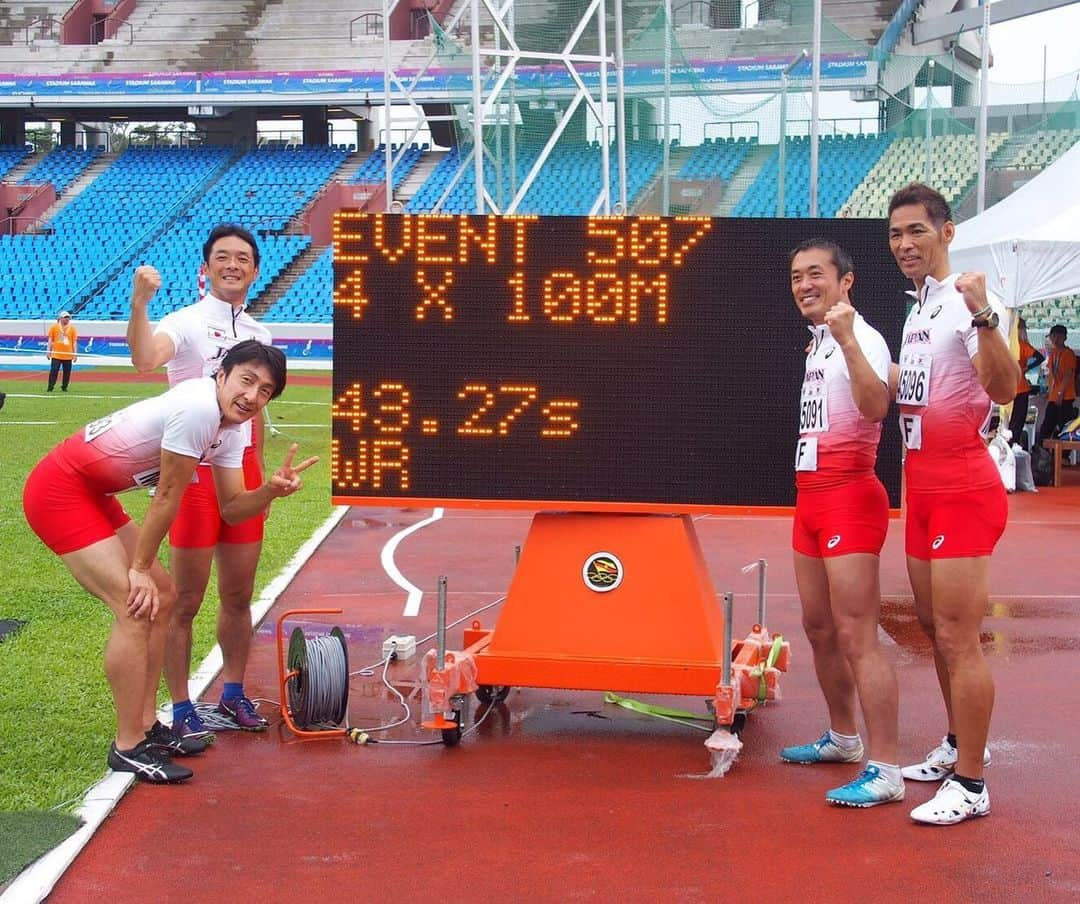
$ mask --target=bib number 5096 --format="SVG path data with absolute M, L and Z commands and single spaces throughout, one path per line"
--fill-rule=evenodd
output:
M 905 368 L 900 371 L 897 393 L 897 402 L 903 404 L 924 406 L 927 404 L 928 372 L 925 368 Z

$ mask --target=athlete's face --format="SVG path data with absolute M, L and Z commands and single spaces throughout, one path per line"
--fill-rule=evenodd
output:
M 826 312 L 839 301 L 846 300 L 854 278 L 852 272 L 840 277 L 831 252 L 825 249 L 811 248 L 797 253 L 791 263 L 791 289 L 797 307 L 802 315 L 816 325 L 823 323 Z
M 945 222 L 938 230 L 922 203 L 897 207 L 890 216 L 889 231 L 890 249 L 902 273 L 914 282 L 917 288 L 921 288 L 927 276 L 932 276 L 937 280 L 944 279 L 949 273 L 948 249 L 956 229 L 951 221 Z
M 269 402 L 276 388 L 273 377 L 268 368 L 262 364 L 245 362 L 236 364 L 226 376 L 223 370 L 218 372 L 216 376 L 218 401 L 223 423 L 239 424 L 257 415 Z
M 226 236 L 216 240 L 211 248 L 209 258 L 205 265 L 211 293 L 216 297 L 231 304 L 243 304 L 246 300 L 247 294 L 259 271 L 254 259 L 254 252 L 250 245 L 238 236 Z

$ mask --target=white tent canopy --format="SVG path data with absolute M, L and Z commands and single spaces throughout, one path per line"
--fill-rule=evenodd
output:
M 956 236 L 950 248 L 950 262 L 954 271 L 981 271 L 987 273 L 987 286 L 1003 298 L 1006 307 L 1013 308 L 1029 303 L 1080 292 L 1080 144 L 1079 142 L 1038 176 L 981 214 L 957 226 Z

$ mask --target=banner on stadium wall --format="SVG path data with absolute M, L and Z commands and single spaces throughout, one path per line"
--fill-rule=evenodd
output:
M 198 91 L 199 73 L 171 73 L 95 73 L 44 75 L 0 75 L 0 95 L 11 96 L 130 95 L 193 94 Z
M 191 73 L 99 73 L 40 75 L 0 75 L 0 96 L 108 96 L 200 94 L 221 97 L 258 94 L 309 95 L 371 94 L 383 92 L 384 80 L 382 71 L 340 71 L 246 71 Z M 701 86 L 768 85 L 777 81 L 791 59 L 771 57 L 692 62 L 671 69 L 671 84 Z M 864 83 L 876 80 L 876 64 L 862 54 L 824 54 L 821 61 L 821 80 Z M 563 65 L 556 63 L 543 66 L 518 66 L 516 77 L 517 90 L 551 91 L 572 89 L 577 85 Z M 459 93 L 471 91 L 471 70 L 430 69 L 416 81 L 415 90 L 421 94 Z M 630 89 L 663 86 L 665 77 L 664 68 L 653 64 L 631 64 L 624 68 L 624 85 Z M 599 84 L 598 66 L 578 66 L 578 73 L 586 86 Z M 810 79 L 809 59 L 794 69 L 791 77 Z M 402 70 L 398 74 L 402 81 L 410 81 L 416 73 Z M 615 84 L 614 68 L 608 69 L 611 86 Z

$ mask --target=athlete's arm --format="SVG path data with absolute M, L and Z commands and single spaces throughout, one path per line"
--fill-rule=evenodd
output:
M 882 421 L 888 413 L 889 401 L 889 388 L 872 367 L 854 335 L 854 324 L 855 310 L 847 301 L 841 301 L 831 307 L 825 315 L 825 322 L 844 355 L 849 375 L 853 400 L 863 417 L 872 422 Z
M 158 590 L 150 574 L 150 569 L 157 555 L 159 547 L 175 518 L 184 492 L 190 482 L 198 463 L 198 458 L 177 454 L 163 449 L 161 453 L 161 465 L 157 487 L 137 536 L 134 553 L 129 568 L 129 582 L 128 611 L 135 619 L 147 614 L 152 621 L 158 610 Z
M 298 445 L 294 443 L 290 447 L 281 466 L 258 489 L 244 490 L 242 468 L 212 467 L 221 517 L 226 523 L 235 524 L 248 519 L 263 511 L 276 499 L 293 494 L 302 487 L 301 473 L 319 460 L 315 455 L 294 466 L 293 461 Z
M 137 268 L 134 274 L 131 301 L 131 311 L 127 328 L 127 336 L 132 362 L 138 372 L 143 373 L 151 371 L 168 362 L 175 354 L 175 347 L 171 338 L 165 333 L 153 333 L 147 311 L 147 306 L 161 286 L 161 276 L 153 266 L 144 265 Z
M 1020 376 L 1019 365 L 1004 338 L 997 329 L 983 328 L 977 330 L 978 351 L 971 359 L 981 384 L 991 399 L 998 404 L 1009 404 L 1015 397 Z M 985 274 L 978 272 L 963 273 L 956 281 L 955 288 L 962 294 L 969 311 L 974 314 L 984 310 L 988 305 L 985 284 Z

